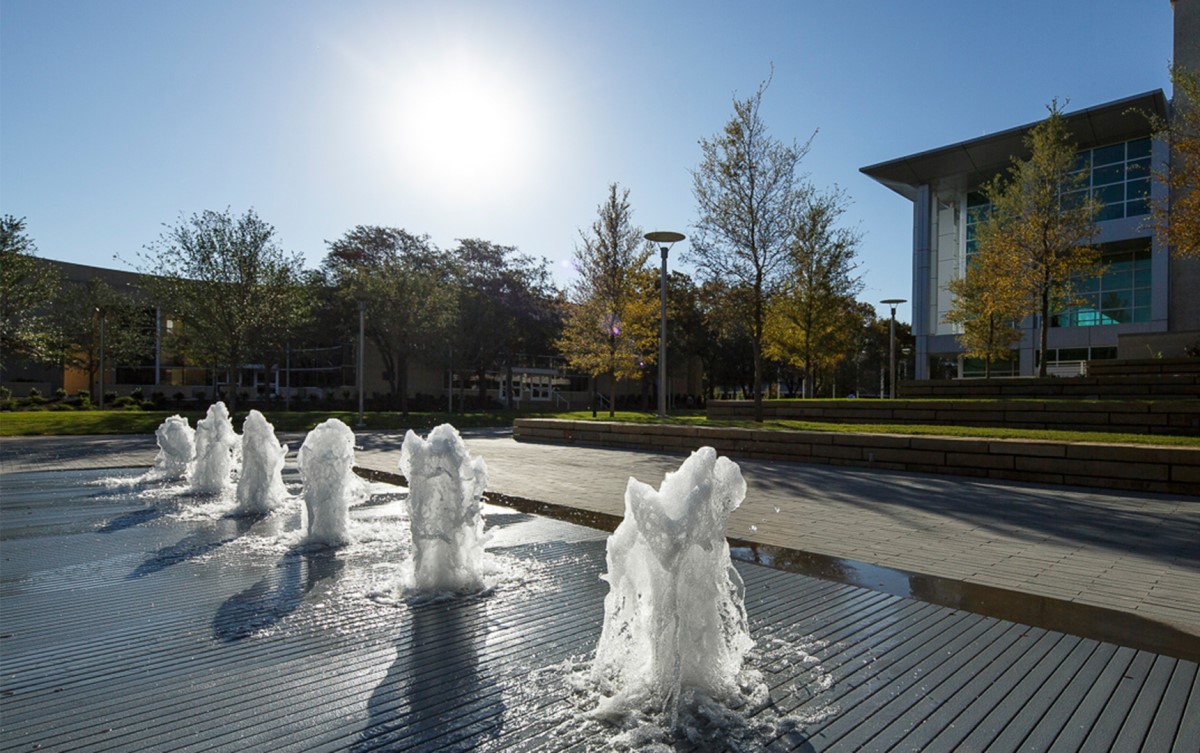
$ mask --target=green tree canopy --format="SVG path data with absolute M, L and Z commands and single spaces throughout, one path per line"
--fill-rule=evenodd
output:
M 399 396 L 401 410 L 407 415 L 409 409 L 408 386 L 410 364 L 417 359 L 435 363 L 448 355 L 444 346 L 451 332 L 457 306 L 452 259 L 433 245 L 428 236 L 417 236 L 397 227 L 357 226 L 335 241 L 326 241 L 329 249 L 323 264 L 326 279 L 337 291 L 343 305 L 344 319 L 357 332 L 357 301 L 364 301 L 364 332 L 376 348 L 383 362 L 392 396 Z
M 78 369 L 87 374 L 89 389 L 93 395 L 98 395 L 96 380 L 101 361 L 105 361 L 106 371 L 117 364 L 138 364 L 153 354 L 154 344 L 154 313 L 126 293 L 122 294 L 98 276 L 84 282 L 64 281 L 58 293 L 53 318 L 58 336 L 56 348 L 64 365 Z M 103 317 L 104 332 L 101 338 L 101 321 Z
M 50 265 L 36 256 L 36 245 L 27 233 L 25 220 L 5 214 L 0 220 L 0 364 L 9 363 L 11 358 L 25 358 L 38 362 L 53 362 L 58 354 L 54 346 L 56 335 L 47 304 L 54 298 L 58 285 L 58 276 Z
M 258 217 L 253 209 L 236 218 L 228 208 L 222 212 L 206 210 L 168 226 L 157 242 L 147 246 L 138 270 L 147 275 L 146 286 L 162 307 L 180 317 L 185 337 L 178 343 L 188 357 L 196 361 L 225 368 L 230 386 L 230 409 L 236 408 L 237 378 L 244 364 L 265 361 L 283 345 L 288 333 L 307 316 L 308 304 L 301 285 L 302 261 L 298 254 L 288 255 L 278 245 L 273 227 Z
M 486 372 L 505 366 L 511 382 L 511 366 L 516 353 L 521 350 L 545 352 L 557 329 L 557 292 L 551 280 L 548 261 L 521 254 L 514 248 L 479 239 L 463 239 L 453 254 L 457 272 L 458 308 L 454 339 L 456 360 L 476 374 L 480 404 L 486 400 Z M 512 400 L 511 388 L 506 392 Z

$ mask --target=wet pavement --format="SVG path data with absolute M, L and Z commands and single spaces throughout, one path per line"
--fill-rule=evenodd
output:
M 1018 619 L 1045 614 L 1046 626 L 1062 630 L 1074 604 L 1079 615 L 1097 615 L 1091 622 L 1111 622 L 1110 616 L 1127 615 L 1126 625 L 1095 636 L 1114 639 L 1124 635 L 1160 635 L 1170 642 L 1200 638 L 1200 502 L 1192 497 L 973 480 L 956 477 L 776 462 L 740 460 L 749 489 L 744 504 L 731 518 L 729 536 L 751 547 L 794 553 L 774 561 L 856 563 L 848 565 L 817 565 L 809 572 L 874 573 L 875 588 L 892 593 L 974 593 L 973 600 L 1010 604 L 993 612 Z M 623 512 L 624 487 L 630 475 L 657 487 L 665 473 L 677 467 L 684 455 L 515 442 L 507 430 L 464 431 L 468 448 L 488 462 L 491 492 L 571 510 L 618 519 Z M 98 467 L 149 466 L 156 451 L 152 435 L 111 437 L 6 438 L 0 441 L 0 472 Z M 398 474 L 401 432 L 359 432 L 357 462 L 362 469 Z M 292 460 L 303 434 L 280 436 L 293 449 Z
M 851 563 L 824 561 L 823 578 L 799 574 L 780 549 L 736 541 L 752 640 L 745 681 L 766 694 L 736 707 L 688 706 L 674 735 L 665 729 L 666 716 L 655 711 L 618 725 L 587 717 L 599 698 L 586 669 L 603 621 L 604 531 L 553 519 L 549 504 L 533 503 L 539 515 L 514 507 L 487 507 L 495 585 L 487 593 L 432 600 L 400 598 L 395 586 L 411 551 L 401 490 L 384 488 L 351 512 L 351 545 L 334 551 L 305 548 L 299 536 L 301 502 L 294 496 L 268 516 L 232 519 L 233 497 L 189 496 L 167 487 L 99 483 L 106 477 L 132 478 L 138 471 L 77 469 L 17 472 L 8 452 L 0 485 L 0 655 L 0 751 L 482 751 L 642 750 L 654 742 L 663 750 L 925 751 L 1108 750 L 1193 751 L 1200 736 L 1200 668 L 1195 661 L 931 603 L 926 594 L 894 595 L 893 574 L 874 565 L 859 568 L 860 586 L 832 581 L 832 569 L 853 570 Z M 612 518 L 558 507 L 594 525 Z M 297 474 L 285 473 L 293 494 L 299 491 Z

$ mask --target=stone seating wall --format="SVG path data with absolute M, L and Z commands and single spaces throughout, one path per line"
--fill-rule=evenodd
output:
M 516 419 L 512 435 L 518 441 L 589 445 L 685 454 L 702 446 L 713 446 L 718 452 L 737 458 L 776 460 L 947 474 L 1004 480 L 1184 494 L 1200 497 L 1200 448 L 1159 447 L 1024 440 L 967 439 L 877 434 L 856 434 L 545 419 Z
M 1026 377 L 1006 377 L 987 379 L 919 380 L 901 382 L 899 392 L 905 398 L 935 399 L 1026 398 L 1103 400 L 1141 399 L 1146 400 L 1200 400 L 1200 358 L 1175 358 L 1095 361 L 1087 362 L 1087 376 L 1034 378 Z
M 1146 434 L 1174 434 L 1200 436 L 1200 399 L 1155 401 L 1139 399 L 1097 401 L 1030 399 L 980 399 L 967 400 L 932 399 L 862 400 L 771 400 L 763 402 L 764 418 L 768 420 L 796 420 L 841 423 L 901 424 L 930 424 Z M 712 420 L 749 420 L 753 418 L 753 402 L 746 400 L 709 400 L 705 414 Z

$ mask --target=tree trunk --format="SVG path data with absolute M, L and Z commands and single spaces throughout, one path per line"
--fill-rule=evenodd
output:
M 762 383 L 761 356 L 761 342 L 757 337 L 753 340 L 752 347 L 754 372 L 752 389 L 754 404 L 754 421 L 761 423 L 763 420 L 763 410 L 761 384 Z
M 761 346 L 762 348 L 764 309 L 761 283 L 756 281 L 755 290 L 752 350 L 754 373 L 753 393 L 754 397 L 754 419 L 758 424 L 763 421 L 762 393 L 761 389 L 762 381 Z
M 513 355 L 511 346 L 506 346 L 505 367 L 505 372 L 507 404 L 507 408 L 512 410 L 514 406 L 513 389 L 513 369 L 512 367 Z
M 237 392 L 236 375 L 238 370 L 231 364 L 227 369 L 227 386 L 228 384 L 227 407 L 231 417 L 237 409 Z
M 610 418 L 615 417 L 615 403 L 617 387 L 616 381 L 615 370 L 610 370 L 609 374 L 610 380 L 610 391 L 609 414 Z
M 394 373 L 397 380 L 401 405 L 401 412 L 403 417 L 407 418 L 409 414 L 408 385 L 408 359 L 407 354 L 396 358 L 397 369 Z
M 487 393 L 486 370 L 482 365 L 476 372 L 478 383 L 478 391 L 479 409 L 483 409 L 487 402 Z
M 1049 319 L 1048 315 L 1049 303 L 1049 289 L 1044 286 L 1041 295 L 1040 320 L 1039 324 L 1040 326 L 1040 360 L 1038 372 L 1038 377 L 1045 377 L 1047 374 L 1047 354 Z

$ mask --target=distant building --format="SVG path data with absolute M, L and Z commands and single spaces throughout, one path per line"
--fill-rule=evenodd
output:
M 103 392 L 125 395 L 139 389 L 146 398 L 159 393 L 169 400 L 206 403 L 233 389 L 246 401 L 286 401 L 292 408 L 302 408 L 308 403 L 340 401 L 352 408 L 357 402 L 357 338 L 343 336 L 335 322 L 323 322 L 272 355 L 269 362 L 244 364 L 231 386 L 224 365 L 189 362 L 172 348 L 173 335 L 185 330 L 188 323 L 146 301 L 143 320 L 152 329 L 150 348 L 135 362 L 120 361 L 110 351 L 103 360 L 103 371 L 91 385 L 86 371 L 63 364 L 34 364 L 18 358 L 6 359 L 0 368 L 0 384 L 22 398 L 32 389 L 49 396 L 62 387 L 68 394 L 103 388 Z M 490 369 L 483 374 L 485 396 L 493 405 L 508 404 L 510 377 L 513 404 L 525 410 L 580 410 L 591 405 L 593 388 L 599 408 L 607 410 L 608 380 L 602 377 L 592 382 L 569 367 L 561 356 L 516 354 L 511 369 Z M 443 354 L 410 365 L 408 384 L 414 410 L 445 409 L 453 399 L 455 410 L 478 401 L 480 375 L 455 364 L 448 348 Z M 132 272 L 45 259 L 65 285 L 83 287 L 96 278 L 132 301 L 145 301 L 142 275 Z M 390 396 L 390 377 L 376 348 L 368 339 L 364 353 L 364 396 L 380 408 L 397 408 L 398 396 Z M 685 364 L 672 364 L 672 407 L 685 407 L 687 395 L 701 394 L 701 366 L 694 357 Z M 627 408 L 654 402 L 650 383 L 633 380 L 618 383 L 618 408 Z
M 1096 241 L 1102 252 L 1105 271 L 1085 286 L 1084 304 L 1053 314 L 1046 359 L 1051 373 L 1078 373 L 1084 360 L 1145 357 L 1154 352 L 1181 356 L 1183 347 L 1200 338 L 1200 262 L 1173 259 L 1155 236 L 1150 219 L 1150 203 L 1166 199 L 1166 188 L 1154 176 L 1151 165 L 1168 160 L 1167 144 L 1152 137 L 1144 112 L 1166 117 L 1171 106 L 1160 89 L 1066 114 L 1067 124 L 1088 173 L 1088 186 L 1103 206 L 1098 217 Z M 913 261 L 912 326 L 916 342 L 915 375 L 917 379 L 982 376 L 982 365 L 963 358 L 957 339 L 958 328 L 944 320 L 954 301 L 947 284 L 962 275 L 975 245 L 976 208 L 987 203 L 979 188 L 1010 165 L 1013 157 L 1027 158 L 1023 137 L 1036 123 L 1029 124 L 862 168 L 862 172 L 913 202 Z M 1175 64 L 1200 72 L 1200 0 L 1175 1 Z M 1030 316 L 1024 323 L 1015 363 L 993 367 L 993 374 L 1030 375 L 1037 371 L 1037 322 Z

